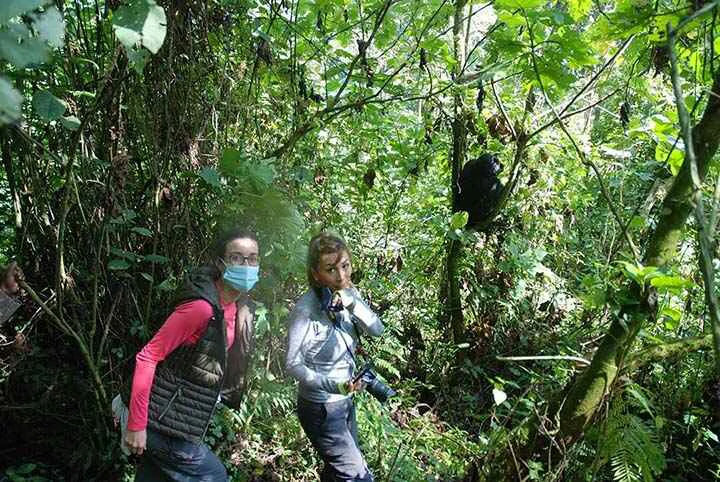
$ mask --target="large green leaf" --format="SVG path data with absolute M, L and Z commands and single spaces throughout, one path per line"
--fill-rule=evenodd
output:
M 47 90 L 37 92 L 34 96 L 32 103 L 34 111 L 42 120 L 49 121 L 60 119 L 66 111 L 67 106 L 65 102 L 55 96 Z
M 5 24 L 12 18 L 25 13 L 31 10 L 33 10 L 41 6 L 44 2 L 44 0 L 2 0 L 0 3 L 0 24 Z
M 199 172 L 199 176 L 207 183 L 215 187 L 222 187 L 218 173 L 216 169 L 211 167 L 205 167 Z
M 220 173 L 226 177 L 230 177 L 236 175 L 244 156 L 241 151 L 233 148 L 228 148 L 223 151 L 219 166 Z
M 44 41 L 37 37 L 32 37 L 27 27 L 22 24 L 12 24 L 8 29 L 0 31 L 0 58 L 6 59 L 19 68 L 24 68 L 28 66 L 42 64 L 47 60 L 49 50 Z
M 113 14 L 113 28 L 117 37 L 126 49 L 130 50 L 136 47 L 143 46 L 153 53 L 157 53 L 162 45 L 166 34 L 166 16 L 163 8 L 157 5 L 154 0 L 132 0 L 120 8 Z
M 37 31 L 39 38 L 48 43 L 51 47 L 58 48 L 62 47 L 65 29 L 63 17 L 59 10 L 53 6 L 47 9 L 43 14 L 34 17 L 33 27 Z
M 9 81 L 1 77 L 0 78 L 0 125 L 2 125 L 14 121 L 20 117 L 21 113 L 22 95 L 14 89 Z

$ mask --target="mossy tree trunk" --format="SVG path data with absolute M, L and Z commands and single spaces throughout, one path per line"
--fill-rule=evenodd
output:
M 560 411 L 560 427 L 562 435 L 572 438 L 577 437 L 591 420 L 606 394 L 610 391 L 625 355 L 631 347 L 636 335 L 648 320 L 654 320 L 656 313 L 655 295 L 651 290 L 641 291 L 639 287 L 636 291 L 638 303 L 623 306 L 601 343 L 589 367 L 570 388 Z M 645 265 L 661 267 L 668 265 L 676 255 L 685 224 L 693 208 L 691 199 L 693 191 L 689 162 L 685 162 L 664 199 L 657 225 L 650 238 L 643 261 Z M 717 150 L 720 139 L 720 98 L 716 93 L 720 92 L 720 74 L 716 74 L 710 96 L 701 120 L 693 127 L 692 134 L 698 169 L 701 180 L 705 178 L 709 164 Z

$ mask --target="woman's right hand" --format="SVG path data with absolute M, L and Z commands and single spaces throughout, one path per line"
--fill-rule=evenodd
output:
M 354 382 L 351 379 L 343 383 L 339 383 L 340 391 L 341 394 L 346 395 L 356 392 L 362 391 L 365 387 L 365 382 L 361 378 Z
M 146 443 L 147 435 L 146 429 L 142 429 L 144 430 L 136 431 L 128 430 L 126 434 L 125 441 L 130 450 L 131 453 L 137 455 L 142 455 L 146 447 Z

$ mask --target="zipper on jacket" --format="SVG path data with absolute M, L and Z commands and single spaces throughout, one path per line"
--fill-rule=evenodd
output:
M 178 387 L 166 406 L 158 417 L 158 421 L 162 419 L 167 413 L 176 399 L 181 393 L 182 391 L 182 387 Z
M 227 367 L 225 363 L 222 376 L 220 377 L 219 388 L 215 396 L 215 402 L 212 409 L 210 413 L 201 437 L 201 440 L 204 440 L 207 431 L 212 420 L 213 416 L 218 404 L 221 403 L 220 399 L 224 382 L 225 372 Z

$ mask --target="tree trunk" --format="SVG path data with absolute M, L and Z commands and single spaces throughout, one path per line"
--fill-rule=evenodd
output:
M 459 262 L 462 256 L 462 243 L 451 238 L 448 242 L 446 264 L 447 271 L 444 278 L 443 295 L 443 319 L 449 320 L 452 331 L 453 340 L 456 344 L 464 342 L 465 337 L 465 330 L 460 289 Z M 462 92 L 456 91 L 453 98 L 454 102 L 452 130 L 452 151 L 450 156 L 452 211 L 457 212 L 459 192 L 459 174 L 466 159 L 467 141 L 467 131 Z M 456 0 L 455 7 L 453 29 L 453 43 L 455 64 L 453 70 L 453 77 L 458 77 L 465 59 L 465 51 L 463 29 L 463 13 L 467 0 Z
M 21 254 L 22 246 L 23 220 L 22 215 L 22 206 L 12 161 L 12 152 L 10 142 L 10 136 L 8 131 L 9 127 L 5 127 L 0 133 L 0 141 L 2 145 L 2 159 L 13 204 L 14 229 L 15 235 L 15 255 L 18 256 Z
M 637 333 L 648 319 L 654 319 L 656 307 L 652 290 L 642 292 L 637 288 L 639 304 L 623 306 L 618 317 L 613 322 L 588 368 L 571 387 L 560 411 L 560 427 L 562 435 L 572 438 L 577 437 L 591 420 L 596 410 L 614 382 L 625 355 L 631 347 Z M 643 262 L 647 265 L 662 267 L 668 264 L 676 254 L 684 226 L 692 209 L 691 197 L 693 190 L 689 162 L 684 162 L 668 193 L 664 199 L 657 225 L 651 236 Z M 715 76 L 711 94 L 700 122 L 693 127 L 693 142 L 699 174 L 702 181 L 708 170 L 708 165 L 717 150 L 720 138 L 720 81 L 720 73 Z

